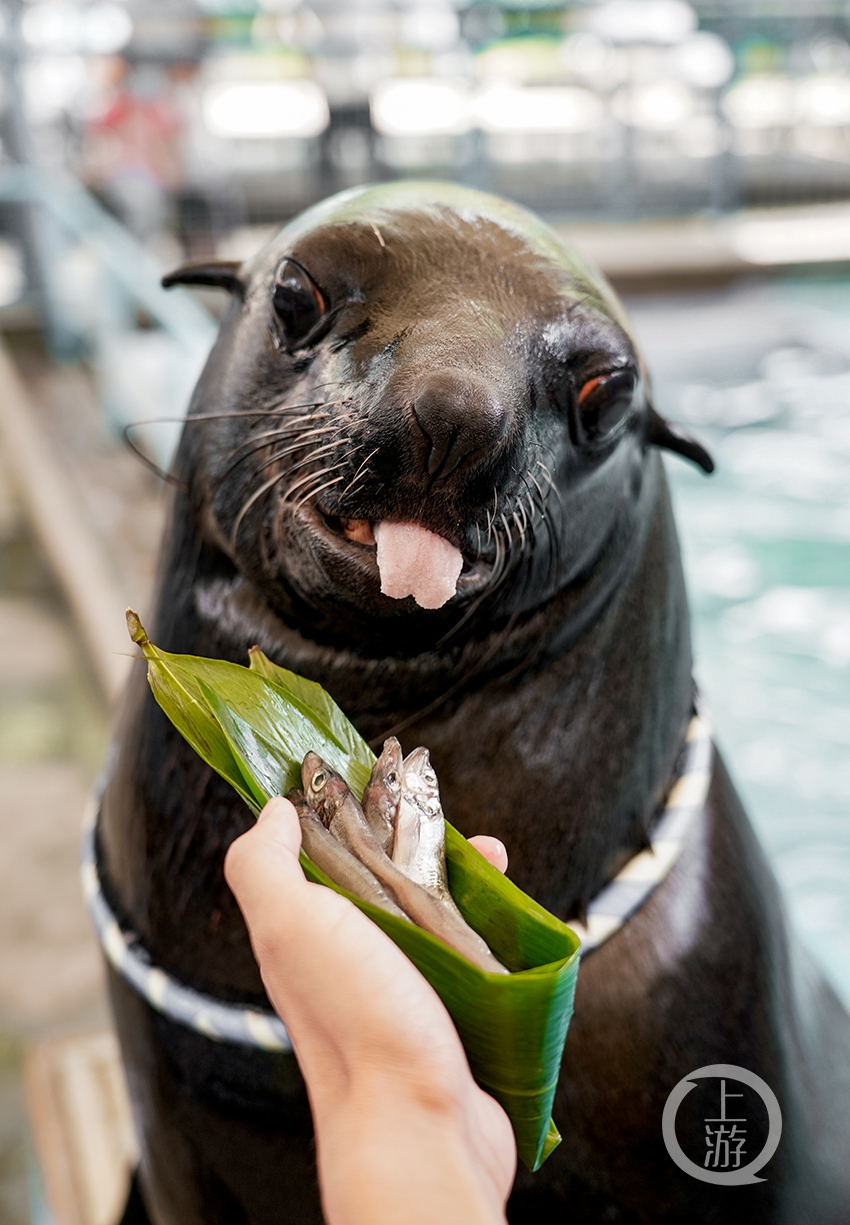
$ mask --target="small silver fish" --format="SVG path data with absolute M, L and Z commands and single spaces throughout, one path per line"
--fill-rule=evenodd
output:
M 402 749 L 396 737 L 390 737 L 384 743 L 382 751 L 373 768 L 371 778 L 364 791 L 362 799 L 362 808 L 367 821 L 385 853 L 391 855 L 397 813 L 401 795 Z
M 422 746 L 411 752 L 403 761 L 401 769 L 401 795 L 397 814 L 392 859 L 407 876 L 421 885 L 442 902 L 458 911 L 448 887 L 445 851 L 445 821 L 440 799 L 438 779 L 430 761 L 429 751 Z
M 408 877 L 382 850 L 357 801 L 341 777 L 315 753 L 307 752 L 302 763 L 302 778 L 306 801 L 320 819 L 323 826 L 375 876 L 383 887 L 389 891 L 402 911 L 416 924 L 445 942 L 475 965 L 489 973 L 508 973 L 505 967 L 496 959 L 483 939 L 467 924 L 448 895 L 450 904 Z
M 361 807 L 343 779 L 315 753 L 309 751 L 305 756 L 302 765 L 302 782 L 307 803 L 317 813 L 326 829 L 348 850 L 363 862 L 367 862 L 368 853 L 381 850 L 364 816 Z
M 295 806 L 302 829 L 302 850 L 334 882 L 359 897 L 401 918 L 408 917 L 370 870 L 326 829 L 319 815 L 310 807 L 302 791 L 293 788 L 287 797 Z

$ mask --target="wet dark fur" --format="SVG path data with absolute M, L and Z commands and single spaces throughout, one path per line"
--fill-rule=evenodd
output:
M 359 198 L 344 216 L 278 241 L 227 283 L 237 293 L 194 399 L 179 458 L 177 491 L 163 556 L 153 636 L 164 648 L 243 661 L 250 645 L 324 684 L 369 739 L 398 728 L 404 746 L 429 746 L 449 818 L 467 834 L 488 831 L 507 843 L 513 879 L 557 914 L 575 915 L 641 846 L 670 784 L 691 708 L 690 645 L 678 546 L 656 442 L 699 455 L 649 410 L 642 383 L 625 428 L 597 449 L 581 448 L 573 425 L 577 390 L 600 371 L 640 364 L 610 291 L 566 255 L 554 257 L 513 218 L 507 229 L 477 196 L 463 218 L 424 189 L 421 204 Z M 536 1176 L 520 1172 L 509 1213 L 511 1222 L 778 1222 L 835 1225 L 850 1218 L 846 1158 L 850 1153 L 850 1022 L 829 990 L 791 951 L 775 886 L 721 764 L 703 817 L 675 871 L 625 929 L 583 964 L 555 1113 L 565 1141 Z M 320 1222 L 307 1101 L 292 1058 L 216 1044 L 160 1017 L 112 974 L 110 984 L 142 1144 L 141 1189 L 155 1225 Z M 154 705 L 140 665 L 125 705 L 99 832 L 103 868 L 113 902 L 163 967 L 191 985 L 230 1001 L 266 1002 L 243 924 L 221 874 L 224 851 L 251 820 L 242 803 L 192 753 Z M 661 1112 L 670 1089 L 688 1072 L 715 1061 L 744 1065 L 767 1080 L 779 1097 L 786 1125 L 781 1146 L 756 1187 L 711 1187 L 675 1168 L 661 1142 Z M 373 552 L 337 534 L 342 519 L 414 519 L 460 546 L 468 563 L 458 596 L 437 613 L 380 596 Z M 288 346 L 271 308 L 272 280 L 285 254 L 307 267 L 332 309 L 325 331 L 306 349 Z M 679 1139 L 698 1143 L 703 1123 L 683 1118 Z

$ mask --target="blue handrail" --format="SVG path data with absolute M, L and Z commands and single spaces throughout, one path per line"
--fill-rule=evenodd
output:
M 96 257 L 100 266 L 107 271 L 153 320 L 178 340 L 184 339 L 194 344 L 201 338 L 211 343 L 217 329 L 211 317 L 186 290 L 163 291 L 160 284 L 162 271 L 147 250 L 111 215 L 106 211 L 78 180 L 66 172 L 16 164 L 0 167 L 0 200 L 5 202 L 41 204 L 73 238 L 84 243 Z
M 59 360 L 84 352 L 91 360 L 105 418 L 113 433 L 138 423 L 133 440 L 161 467 L 167 469 L 177 443 L 192 386 L 217 334 L 217 323 L 189 292 L 180 288 L 166 292 L 160 285 L 162 270 L 149 252 L 70 173 L 22 164 L 0 165 L 0 202 L 29 206 L 32 211 L 27 235 L 36 248 L 29 253 L 37 273 L 42 322 L 49 349 Z M 84 289 L 68 301 L 68 278 L 56 273 L 69 250 L 82 247 L 88 252 L 97 280 L 89 295 Z M 153 327 L 138 327 L 139 308 Z

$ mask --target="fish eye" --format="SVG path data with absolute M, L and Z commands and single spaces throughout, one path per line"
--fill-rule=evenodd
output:
M 286 344 L 292 348 L 306 341 L 327 313 L 326 299 L 307 271 L 292 259 L 285 259 L 277 271 L 273 291 L 273 306 L 281 327 Z
M 626 420 L 633 406 L 638 379 L 635 370 L 624 369 L 597 376 L 586 381 L 579 390 L 574 418 L 575 440 L 578 445 L 594 446 L 603 443 L 613 437 Z
M 386 780 L 389 785 L 394 786 L 398 783 L 398 778 L 397 774 L 393 771 L 386 775 Z
M 422 776 L 425 781 L 430 784 L 435 784 L 437 780 L 435 772 L 431 767 L 422 770 Z
M 311 781 L 311 786 L 313 790 L 317 791 L 324 787 L 327 780 L 327 772 L 321 769 L 315 772 Z

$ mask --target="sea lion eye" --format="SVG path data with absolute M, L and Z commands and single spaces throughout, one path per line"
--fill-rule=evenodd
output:
M 576 431 L 578 445 L 600 443 L 609 438 L 626 418 L 632 406 L 637 382 L 637 374 L 631 370 L 621 370 L 591 378 L 582 385 L 577 398 Z
M 316 771 L 311 780 L 311 788 L 315 791 L 321 790 L 324 786 L 327 780 L 327 775 L 325 771 L 320 769 Z
M 327 305 L 324 296 L 307 272 L 292 259 L 285 259 L 276 275 L 273 293 L 273 305 L 288 344 L 293 345 L 307 338 L 326 313 Z

